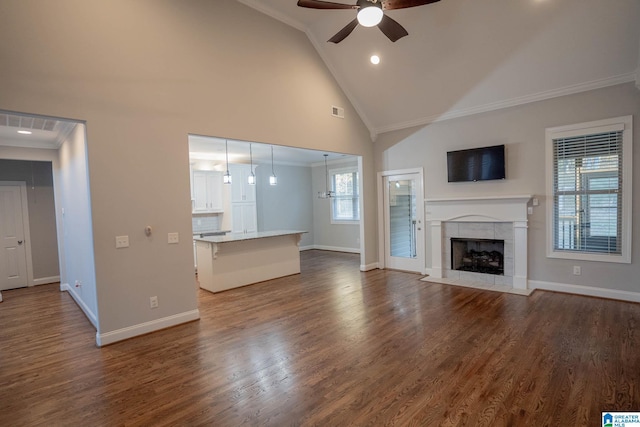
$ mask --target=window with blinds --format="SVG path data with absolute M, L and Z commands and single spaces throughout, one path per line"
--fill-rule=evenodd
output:
M 547 139 L 551 153 L 552 186 L 551 190 L 552 202 L 550 219 L 551 235 L 551 250 L 556 254 L 587 254 L 620 257 L 624 255 L 630 259 L 626 247 L 630 248 L 629 236 L 625 235 L 626 230 L 630 230 L 630 216 L 625 209 L 625 205 L 630 205 L 630 200 L 625 201 L 625 195 L 630 198 L 630 176 L 630 142 L 625 143 L 625 137 L 629 138 L 630 123 L 626 126 L 619 123 L 603 123 L 601 127 L 588 123 L 581 129 L 578 124 L 566 129 L 555 129 L 548 133 Z
M 554 172 L 554 225 L 555 231 L 554 250 L 621 254 L 621 220 L 622 214 L 620 192 L 622 188 L 622 132 L 618 131 L 567 138 L 561 138 L 553 140 Z
M 331 177 L 332 189 L 335 195 L 332 199 L 331 219 L 332 223 L 341 223 L 346 222 L 351 223 L 359 221 L 360 217 L 359 200 L 359 193 L 358 174 L 357 170 L 351 169 L 346 170 L 331 170 Z

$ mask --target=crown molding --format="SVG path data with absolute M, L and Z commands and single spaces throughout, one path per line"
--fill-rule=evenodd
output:
M 58 134 L 56 138 L 56 148 L 60 148 L 63 143 L 67 140 L 69 136 L 75 128 L 78 123 L 69 122 L 65 122 L 59 121 L 59 127 Z
M 375 132 L 379 134 L 428 124 L 497 110 L 521 105 L 554 98 L 588 91 L 635 81 L 637 87 L 638 81 L 639 71 L 606 78 L 550 90 L 523 96 L 472 107 L 448 111 L 444 113 L 430 116 L 410 121 L 403 122 L 382 127 L 375 129 Z
M 36 140 L 34 141 L 24 140 L 4 139 L 0 142 L 0 146 L 3 146 L 19 148 L 43 149 L 50 150 L 57 150 L 59 147 L 49 142 Z

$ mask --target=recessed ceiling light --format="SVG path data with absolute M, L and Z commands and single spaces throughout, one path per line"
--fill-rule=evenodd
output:
M 370 58 L 371 63 L 375 65 L 378 65 L 380 62 L 380 57 L 376 55 L 372 55 Z
M 30 131 L 22 130 L 18 130 L 17 133 L 27 135 L 29 135 L 33 133 Z

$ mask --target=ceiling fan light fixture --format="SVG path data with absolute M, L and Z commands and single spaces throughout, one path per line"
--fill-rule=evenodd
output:
M 381 21 L 383 17 L 383 12 L 380 4 L 378 3 L 373 5 L 364 7 L 359 10 L 357 14 L 357 19 L 359 24 L 365 27 L 372 27 L 378 25 Z

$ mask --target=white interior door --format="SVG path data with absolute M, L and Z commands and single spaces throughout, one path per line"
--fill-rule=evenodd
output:
M 20 185 L 6 184 L 0 184 L 0 290 L 10 289 L 28 286 L 25 242 L 24 223 L 22 204 L 22 194 Z
M 424 248 L 425 244 L 424 229 L 424 216 L 421 175 L 418 173 L 384 176 L 384 210 L 385 222 L 384 226 L 385 232 L 385 266 L 390 268 L 421 273 L 425 273 L 425 261 Z

